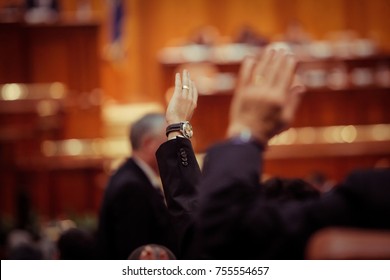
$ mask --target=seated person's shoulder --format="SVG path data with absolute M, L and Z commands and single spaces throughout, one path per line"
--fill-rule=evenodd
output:
M 347 197 L 352 198 L 361 202 L 364 201 L 374 201 L 380 204 L 389 204 L 390 198 L 390 169 L 386 168 L 376 169 L 366 169 L 356 170 L 350 173 L 347 177 L 344 182 L 339 185 L 336 189 L 341 192 Z
M 358 187 L 380 186 L 387 186 L 387 188 L 390 188 L 390 168 L 375 168 L 373 169 L 364 169 L 356 170 L 350 173 L 347 177 L 344 183 L 347 185 Z

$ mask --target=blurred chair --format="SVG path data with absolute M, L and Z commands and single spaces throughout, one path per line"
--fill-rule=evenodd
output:
M 390 259 L 390 231 L 386 231 L 369 229 L 343 228 L 327 228 L 319 231 L 312 236 L 308 243 L 306 251 L 306 259 L 332 259 L 336 260 L 347 259 Z

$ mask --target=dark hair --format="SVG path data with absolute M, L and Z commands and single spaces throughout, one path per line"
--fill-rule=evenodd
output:
M 43 260 L 43 254 L 41 250 L 36 245 L 27 243 L 25 243 L 17 245 L 9 250 L 8 254 L 7 259 L 12 260 Z
M 95 243 L 92 235 L 82 230 L 76 228 L 72 228 L 62 233 L 57 243 L 58 250 L 60 255 L 59 258 L 63 260 L 90 260 L 95 259 Z
M 319 191 L 315 189 L 312 185 L 305 181 L 301 179 L 289 179 L 273 178 L 264 182 L 264 190 L 266 198 L 279 201 L 304 201 L 309 199 L 318 198 L 320 195 Z
M 142 253 L 146 247 L 150 247 L 152 250 L 153 254 L 155 257 L 155 259 L 161 259 L 160 256 L 160 252 L 164 252 L 166 255 L 165 255 L 168 259 L 169 260 L 176 260 L 176 258 L 174 254 L 169 249 L 164 246 L 155 244 L 147 244 L 149 245 L 144 245 L 137 248 L 129 255 L 128 260 L 139 260 L 141 256 L 141 252 Z
M 157 127 L 160 127 L 165 120 L 165 118 L 163 114 L 159 113 L 149 113 L 151 114 L 147 114 L 133 124 L 130 129 L 130 140 L 133 150 L 136 150 L 140 148 L 141 142 L 145 135 L 150 134 L 151 134 L 155 131 Z

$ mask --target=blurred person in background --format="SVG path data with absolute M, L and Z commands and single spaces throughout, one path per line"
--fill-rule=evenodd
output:
M 6 251 L 5 255 L 6 259 L 13 260 L 40 260 L 44 259 L 44 255 L 41 248 L 40 248 L 39 244 L 29 232 L 25 230 L 21 230 L 13 230 L 8 234 L 7 238 Z
M 269 179 L 263 183 L 264 193 L 265 197 L 269 200 L 274 200 L 282 202 L 295 201 L 305 201 L 318 198 L 320 197 L 320 192 L 313 186 L 304 180 L 296 178 L 294 179 L 285 179 L 276 177 Z
M 94 239 L 92 235 L 80 229 L 72 228 L 62 232 L 57 242 L 58 254 L 58 258 L 62 260 L 92 260 L 96 258 L 95 246 Z

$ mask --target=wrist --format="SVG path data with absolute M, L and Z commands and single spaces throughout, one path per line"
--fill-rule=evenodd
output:
M 173 124 L 183 122 L 183 119 L 167 119 L 166 121 L 168 126 Z
M 266 136 L 259 132 L 255 133 L 251 129 L 247 127 L 242 125 L 235 124 L 229 126 L 227 134 L 228 138 L 235 139 L 239 142 L 243 143 L 250 142 L 256 143 L 258 145 L 262 147 L 266 147 L 269 139 Z
M 167 136 L 167 139 L 170 140 L 177 138 L 175 137 L 180 137 L 184 138 L 184 136 L 178 131 L 171 131 L 173 132 L 169 132 Z
M 180 135 L 188 139 L 190 139 L 193 135 L 193 130 L 191 124 L 187 121 L 182 121 L 180 122 L 171 124 L 167 126 L 166 131 L 166 136 L 169 137 L 169 134 L 174 133 L 172 132 L 178 133 L 178 134 L 174 136 L 179 136 Z M 175 137 L 173 136 L 171 136 L 171 137 Z

